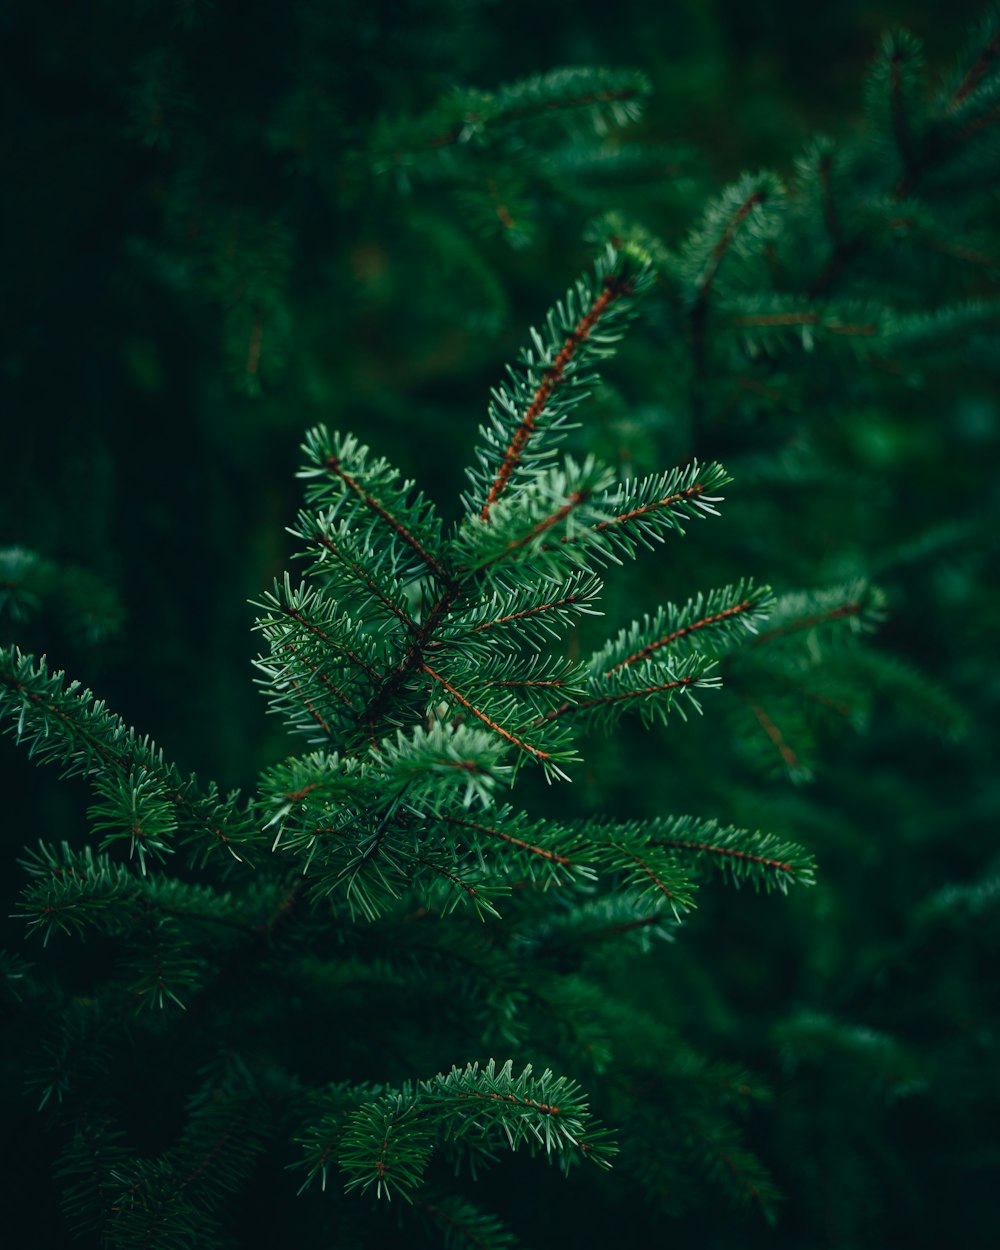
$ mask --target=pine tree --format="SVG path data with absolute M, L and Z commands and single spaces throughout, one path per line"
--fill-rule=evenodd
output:
M 632 710 L 646 723 L 699 708 L 700 694 L 719 685 L 716 656 L 741 635 L 754 634 L 772 602 L 768 589 L 743 582 L 638 622 L 579 664 L 553 649 L 573 620 L 596 611 L 602 566 L 619 564 L 715 512 L 726 471 L 708 462 L 616 485 L 600 463 L 558 454 L 570 419 L 652 279 L 642 258 L 609 250 L 555 308 L 493 394 L 458 528 L 446 536 L 432 502 L 354 436 L 315 428 L 305 442 L 306 505 L 294 529 L 306 565 L 301 582 L 287 575 L 261 601 L 261 683 L 274 711 L 313 748 L 267 769 L 249 799 L 187 778 L 89 691 L 14 648 L 4 651 L 0 680 L 7 725 L 35 758 L 90 781 L 92 843 L 81 849 L 42 843 L 28 855 L 19 915 L 46 939 L 106 938 L 112 965 L 84 998 L 11 969 L 24 994 L 53 1001 L 55 1020 L 35 1082 L 68 1139 L 59 1167 L 68 1218 L 114 1246 L 213 1244 L 225 1222 L 227 1195 L 244 1187 L 261 1161 L 292 1163 L 290 1135 L 299 1143 L 303 1190 L 318 1180 L 348 1226 L 362 1223 L 354 1191 L 407 1200 L 436 1228 L 455 1225 L 460 1244 L 510 1244 L 509 1234 L 459 1192 L 426 1198 L 423 1181 L 437 1152 L 476 1169 L 504 1149 L 546 1153 L 562 1165 L 608 1166 L 618 1148 L 614 1134 L 593 1119 L 578 1082 L 541 1063 L 603 1070 L 615 1059 L 615 1108 L 640 1158 L 660 1133 L 645 1120 L 650 1098 L 626 1094 L 640 1076 L 678 1104 L 703 1150 L 731 1158 L 737 1131 L 725 1099 L 753 1097 L 748 1076 L 689 1054 L 671 1059 L 664 1082 L 648 1064 L 668 1040 L 612 991 L 608 978 L 658 937 L 669 937 L 693 905 L 697 879 L 709 867 L 767 890 L 813 880 L 812 860 L 795 844 L 705 818 L 538 820 L 503 799 L 522 766 L 560 782 L 577 763 L 579 730 L 610 732 Z M 150 1157 L 134 1157 L 109 1087 L 124 1052 L 190 1047 L 193 1018 L 203 1074 L 188 1073 L 190 1106 L 178 1137 Z M 311 1082 L 287 1054 L 291 1018 L 347 1019 L 358 993 L 392 992 L 393 1045 L 386 1054 L 379 1015 L 367 1010 Z M 753 1157 L 739 1152 L 762 1206 L 774 1190 Z M 588 976 L 590 950 L 601 947 L 603 976 Z M 636 1029 L 659 1047 L 643 1054 Z M 459 1047 L 459 1066 L 436 1068 Z
M 405 1229 L 453 1244 L 510 1244 L 492 1209 L 549 1239 L 606 1240 L 624 1219 L 703 1244 L 731 1245 L 735 1218 L 714 1191 L 771 1211 L 773 1187 L 753 1151 L 774 1163 L 790 1203 L 769 1244 L 939 1244 L 953 1234 L 946 1186 L 965 1186 L 969 1244 L 995 1221 L 986 1187 L 972 1183 L 991 1158 L 990 960 L 995 956 L 992 620 L 996 333 L 996 14 L 990 12 L 935 95 L 922 85 L 922 48 L 907 34 L 887 36 L 869 79 L 864 131 L 839 118 L 788 167 L 800 134 L 788 109 L 762 146 L 784 171 L 747 174 L 718 195 L 716 177 L 763 118 L 747 74 L 710 94 L 655 58 L 668 45 L 710 80 L 712 62 L 679 5 L 662 41 L 600 28 L 592 54 L 639 70 L 549 68 L 580 57 L 586 13 L 548 34 L 531 13 L 533 62 L 492 39 L 488 58 L 462 5 L 395 5 L 391 25 L 346 6 L 293 5 L 280 21 L 255 4 L 241 22 L 271 61 L 234 59 L 219 108 L 219 49 L 232 56 L 234 29 L 216 12 L 150 1 L 146 26 L 126 36 L 88 17 L 74 51 L 93 43 L 90 95 L 129 108 L 129 127 L 82 186 L 141 186 L 117 218 L 129 260 L 112 262 L 127 281 L 67 284 L 60 222 L 20 272 L 53 267 L 72 343 L 103 345 L 94 301 L 138 327 L 121 351 L 136 385 L 155 395 L 164 323 L 178 324 L 196 383 L 161 416 L 177 440 L 133 438 L 135 388 L 117 395 L 128 427 L 107 426 L 121 482 L 147 484 L 149 464 L 191 486 L 202 577 L 145 580 L 134 637 L 185 656 L 182 683 L 211 709 L 180 746 L 194 759 L 247 718 L 210 638 L 230 639 L 208 597 L 242 599 L 238 556 L 283 510 L 256 486 L 223 525 L 215 463 L 253 465 L 279 428 L 341 413 L 444 500 L 451 446 L 464 445 L 469 379 L 499 355 L 493 334 L 575 254 L 580 234 L 655 263 L 643 301 L 644 321 L 592 394 L 579 430 L 558 425 L 573 369 L 543 407 L 547 448 L 565 433 L 574 464 L 520 462 L 515 414 L 535 401 L 529 372 L 559 357 L 583 309 L 565 309 L 496 395 L 457 532 L 404 490 L 403 519 L 435 568 L 356 496 L 315 495 L 295 526 L 308 566 L 304 584 L 281 578 L 263 603 L 261 676 L 278 719 L 314 738 L 299 784 L 269 768 L 253 802 L 205 789 L 126 733 L 128 771 L 90 759 L 92 855 L 47 846 L 29 855 L 31 904 L 96 932 L 84 948 L 57 933 L 46 956 L 3 955 L 4 1003 L 17 1057 L 32 1053 L 38 1097 L 63 1140 L 66 1214 L 92 1229 L 126 1184 L 150 1195 L 117 1212 L 113 1244 L 225 1234 L 241 1188 L 244 1230 L 271 1219 L 279 1194 L 304 1227 L 335 1229 L 337 1244 L 400 1237 L 378 1202 L 346 1201 L 327 1131 L 401 1114 L 409 1181 L 454 1125 L 443 1106 L 456 1089 L 568 1103 L 530 1085 L 546 1069 L 577 1080 L 622 1150 L 609 1174 L 587 1166 L 556 1188 L 514 1160 L 469 1187 L 427 1163 L 433 1188 L 412 1191 Z M 117 577 L 108 553 L 127 543 L 149 565 L 142 524 L 104 525 L 113 478 L 93 402 L 68 473 L 10 474 L 16 539 Z M 600 838 L 659 852 L 765 886 L 800 839 L 822 854 L 821 885 L 780 907 L 709 889 L 679 944 L 672 911 L 639 912 L 636 883 Z M 15 549 L 3 590 L 16 632 L 95 676 L 91 644 L 118 613 L 97 582 Z M 713 541 L 670 542 L 632 564 L 629 531 L 608 525 L 599 461 L 618 466 L 621 516 L 683 490 L 695 455 L 723 458 L 738 484 Z M 383 879 L 331 864 L 291 801 L 345 737 L 336 767 L 361 759 L 338 801 L 399 803 L 374 837 L 394 858 Z M 442 642 L 359 724 L 357 700 L 388 658 L 413 648 L 459 551 L 479 560 L 481 594 Z M 441 753 L 460 731 L 490 758 L 432 819 L 454 835 L 422 863 L 392 839 L 449 774 Z M 334 455 L 398 499 L 399 478 L 359 443 L 316 430 L 307 447 L 312 490 L 327 481 L 316 455 Z M 337 601 L 376 651 L 353 648 L 329 685 L 329 638 L 289 624 L 289 607 L 332 636 Z M 654 692 L 632 680 L 665 667 L 680 681 L 710 659 L 702 716 L 678 725 L 689 685 Z M 590 519 L 601 541 L 510 543 L 590 488 L 559 523 Z M 342 911 L 332 938 L 291 888 L 304 864 Z M 32 354 L 33 319 L 19 317 L 6 336 L 13 389 Z M 39 752 L 65 761 L 60 683 L 25 668 L 61 709 Z M 246 1050 L 247 1022 L 266 1039 L 265 1001 L 304 1025 Z M 366 83 L 370 39 L 392 28 L 392 72 Z M 525 598 L 523 556 L 573 603 Z M 58 154 L 50 123 L 29 110 L 18 143 Z M 450 943 L 413 943 L 421 905 L 452 928 Z M 73 783 L 46 798 L 48 826 L 71 829 Z M 768 25 L 748 10 L 724 21 L 760 52 Z M 304 1161 L 286 1190 L 274 1162 L 298 1135 Z M 617 564 L 601 599 L 613 630 L 592 615 L 599 562 Z M 224 832 L 239 859 L 205 851 L 198 824 Z M 201 1162 L 223 1141 L 233 1153 L 210 1183 Z M 854 21 L 848 7 L 810 17 L 818 32 Z M 246 777 L 251 753 L 230 748 L 225 775 Z M 118 741 L 125 725 L 92 707 L 98 731 Z M 119 1032 L 141 999 L 148 1009 L 130 1043 Z M 330 1036 L 334 1001 L 359 1037 Z M 500 793 L 517 770 L 521 805 L 507 808 Z M 744 829 L 773 829 L 747 860 Z M 205 1035 L 233 1043 L 206 1067 Z M 320 1089 L 333 1066 L 358 1080 Z M 709 810 L 716 824 L 662 812 Z M 686 910 L 688 883 L 664 879 Z

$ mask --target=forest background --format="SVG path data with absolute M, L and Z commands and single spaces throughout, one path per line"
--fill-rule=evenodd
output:
M 70 590 L 3 602 L 2 632 L 94 686 L 128 722 L 153 730 L 182 767 L 236 786 L 289 749 L 251 682 L 253 600 L 287 567 L 302 432 L 317 421 L 355 430 L 442 504 L 457 497 L 485 395 L 533 322 L 588 262 L 596 218 L 620 209 L 672 244 L 686 236 L 709 200 L 746 170 L 769 168 L 791 179 L 795 157 L 818 132 L 849 140 L 864 132 L 863 84 L 883 31 L 905 26 L 922 39 L 932 81 L 955 61 L 981 4 L 621 2 L 615 5 L 438 2 L 434 4 L 8 2 L 0 13 L 6 187 L 0 197 L 5 245 L 0 385 L 4 432 L 0 541 L 84 571 Z M 651 1208 L 591 1202 L 586 1181 L 526 1188 L 521 1214 L 536 1243 L 604 1244 L 626 1219 L 692 1246 L 947 1245 L 958 1223 L 966 1245 L 988 1245 L 996 1229 L 997 999 L 987 974 L 997 952 L 996 780 L 995 541 L 1000 420 L 995 351 L 963 356 L 961 342 L 931 375 L 909 366 L 874 397 L 845 371 L 828 374 L 823 458 L 791 485 L 736 472 L 723 521 L 657 557 L 618 592 L 628 606 L 649 588 L 675 599 L 749 574 L 781 591 L 871 572 L 887 594 L 886 621 L 872 645 L 902 664 L 906 676 L 865 693 L 864 733 L 809 727 L 803 759 L 740 744 L 762 727 L 709 704 L 699 727 L 624 728 L 570 795 L 533 786 L 532 801 L 634 817 L 691 809 L 794 836 L 818 856 L 819 886 L 775 903 L 746 891 L 710 897 L 679 940 L 636 973 L 636 985 L 688 1039 L 759 1072 L 775 1093 L 750 1119 L 748 1136 L 784 1195 L 775 1227 L 735 1207 L 680 1201 L 669 1225 Z M 456 85 L 487 89 L 570 64 L 639 69 L 652 85 L 640 120 L 622 127 L 620 172 L 584 177 L 548 135 L 533 135 L 522 173 L 485 200 L 472 188 L 379 157 L 400 140 L 393 118 L 423 117 Z M 685 459 L 774 452 L 811 411 L 777 404 L 699 429 L 657 393 L 663 354 L 642 320 L 597 401 L 580 446 L 639 469 Z M 58 786 L 3 742 L 3 880 L 19 885 L 18 855 L 35 838 L 80 840 L 85 804 L 78 781 Z M 32 1103 L 5 1087 L 3 1121 L 14 1129 L 4 1178 L 34 1211 L 52 1208 L 52 1181 L 32 1164 L 42 1138 Z M 995 260 L 965 292 L 996 295 Z

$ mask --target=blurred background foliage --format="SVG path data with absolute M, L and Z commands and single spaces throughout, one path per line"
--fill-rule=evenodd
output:
M 947 71 L 983 9 L 976 3 L 622 2 L 615 5 L 437 2 L 97 0 L 92 5 L 11 0 L 0 11 L 5 168 L 14 171 L 0 198 L 7 249 L 0 357 L 5 479 L 0 510 L 0 630 L 95 687 L 128 721 L 153 732 L 181 767 L 237 785 L 288 749 L 251 684 L 253 598 L 285 567 L 301 432 L 317 421 L 353 430 L 403 468 L 453 517 L 484 396 L 532 323 L 586 263 L 589 241 L 637 224 L 675 249 L 727 184 L 762 165 L 792 184 L 797 160 L 819 132 L 850 143 L 865 135 L 863 84 L 883 30 L 904 25 L 923 39 L 930 80 Z M 530 794 L 540 808 L 634 816 L 690 810 L 796 837 L 819 856 L 820 887 L 776 904 L 711 891 L 680 941 L 636 966 L 634 996 L 707 1052 L 749 1064 L 775 1091 L 749 1128 L 785 1199 L 776 1228 L 691 1192 L 676 1196 L 669 1221 L 610 1180 L 544 1184 L 519 1173 L 521 1230 L 528 1243 L 603 1244 L 629 1222 L 638 1242 L 849 1247 L 950 1244 L 991 1245 L 996 1230 L 997 998 L 996 717 L 998 387 L 993 306 L 964 323 L 887 328 L 912 337 L 885 368 L 827 344 L 756 343 L 738 402 L 719 391 L 693 394 L 667 289 L 607 373 L 577 444 L 641 472 L 697 454 L 722 459 L 734 474 L 723 517 L 613 582 L 604 607 L 617 625 L 656 601 L 753 575 L 783 593 L 871 576 L 885 593 L 885 623 L 865 653 L 851 652 L 847 711 L 822 630 L 806 631 L 788 665 L 821 664 L 820 713 L 767 703 L 781 671 L 734 679 L 697 726 L 627 730 L 572 786 Z M 892 256 L 859 266 L 843 297 L 867 317 L 886 295 L 903 314 L 996 297 L 997 264 L 979 235 L 997 232 L 996 174 L 939 189 L 938 218 L 958 234 L 970 217 L 947 206 L 956 185 L 978 232 L 958 245 L 981 260 L 941 268 L 924 252 L 907 273 Z M 78 791 L 33 770 L 6 741 L 0 749 L 9 808 L 1 855 L 10 880 L 25 841 L 77 836 L 84 818 Z M 611 67 L 606 109 L 533 110 L 531 76 L 581 64 Z M 8 1090 L 5 1114 L 25 1142 L 35 1137 L 33 1109 Z M 683 1131 L 662 1111 L 665 1149 L 683 1150 Z M 813 275 L 820 257 L 792 260 Z

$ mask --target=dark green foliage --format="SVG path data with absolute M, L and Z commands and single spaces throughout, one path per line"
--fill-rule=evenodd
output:
M 146 833 L 135 824 L 136 787 L 140 782 L 145 796 L 152 796 L 160 830 L 149 830 L 155 844 L 165 828 L 164 813 L 172 809 L 180 842 L 195 849 L 203 861 L 222 851 L 239 858 L 236 848 L 251 836 L 249 817 L 235 793 L 223 797 L 214 785 L 201 788 L 194 777 L 183 778 L 174 766 L 165 763 L 162 752 L 148 737 L 142 738 L 77 681 L 66 682 L 63 672 L 51 673 L 44 658 L 37 662 L 13 648 L 6 648 L 0 682 L 0 703 L 7 715 L 7 725 L 40 763 L 59 762 L 63 776 L 81 775 L 96 776 L 105 805 L 97 808 L 101 828 L 116 827 L 130 833 L 133 846 L 144 843 Z
M 546 1072 L 535 1078 L 529 1064 L 515 1077 L 510 1060 L 498 1068 L 492 1059 L 481 1070 L 477 1063 L 398 1090 L 364 1092 L 353 1096 L 357 1107 L 333 1133 L 311 1130 L 304 1139 L 307 1184 L 318 1177 L 325 1188 L 330 1157 L 334 1147 L 349 1190 L 373 1191 L 380 1197 L 400 1196 L 411 1202 L 435 1147 L 446 1142 L 455 1158 L 468 1155 L 473 1167 L 494 1161 L 498 1147 L 557 1155 L 565 1169 L 585 1159 L 606 1167 L 615 1152 L 611 1133 L 591 1126 L 586 1106 L 575 1083 Z
M 988 918 L 998 794 L 984 762 L 995 748 L 995 666 L 976 622 L 997 617 L 989 583 L 995 576 L 997 296 L 997 14 L 993 9 L 943 87 L 928 91 L 919 41 L 904 33 L 883 39 L 866 90 L 867 127 L 856 135 L 814 139 L 784 177 L 744 177 L 711 203 L 688 238 L 644 213 L 634 222 L 620 212 L 592 226 L 592 238 L 629 240 L 658 257 L 663 277 L 649 299 L 655 353 L 632 362 L 634 376 L 660 378 L 659 403 L 642 425 L 629 421 L 621 396 L 606 397 L 604 436 L 639 465 L 652 444 L 719 455 L 747 496 L 737 524 L 721 535 L 730 563 L 712 563 L 709 575 L 722 580 L 734 566 L 765 573 L 778 593 L 767 624 L 720 656 L 728 735 L 709 721 L 669 740 L 673 767 L 649 801 L 635 801 L 627 779 L 639 749 L 630 739 L 593 787 L 603 797 L 609 788 L 641 818 L 664 804 L 682 811 L 700 791 L 695 776 L 725 796 L 722 819 L 752 826 L 763 816 L 779 838 L 809 828 L 823 869 L 817 907 L 770 932 L 771 969 L 731 969 L 705 1034 L 730 1045 L 759 1030 L 756 1052 L 781 1089 L 772 1133 L 796 1192 L 781 1244 L 875 1245 L 899 1239 L 922 1245 L 946 1238 L 950 1195 L 965 1192 L 978 1244 L 987 1245 L 996 1203 L 974 1196 L 993 1152 L 972 1089 L 994 1105 L 996 1085 L 983 1032 L 997 1016 L 986 970 L 996 951 L 995 927 L 985 920 L 977 939 L 955 925 L 965 903 Z M 712 910 L 705 958 L 724 955 L 727 914 Z M 680 1017 L 695 1028 L 705 1003 Z M 760 925 L 748 916 L 745 932 L 760 941 Z M 968 884 L 941 889 L 942 874 Z
M 275 1112 L 268 1105 L 269 1090 L 258 1087 L 242 1064 L 231 1060 L 219 1074 L 212 1073 L 188 1103 L 184 1129 L 172 1149 L 155 1160 L 136 1159 L 111 1123 L 97 1118 L 82 1121 L 60 1159 L 58 1173 L 65 1183 L 63 1206 L 68 1219 L 77 1232 L 100 1231 L 108 1246 L 158 1245 L 170 1250 L 192 1244 L 215 1246 L 225 1244 L 217 1216 L 231 1194 L 244 1186 L 266 1141 L 268 1124 Z
M 59 625 L 73 642 L 93 645 L 117 634 L 122 626 L 122 606 L 114 589 L 87 570 L 73 566 L 63 567 L 35 552 L 18 547 L 0 549 L 0 626 L 5 637 L 15 634 L 40 613 L 49 623 Z
M 996 1081 L 995 625 L 998 15 L 991 6 L 948 71 L 960 14 L 905 6 L 623 6 L 620 13 L 457 3 L 213 5 L 109 2 L 85 13 L 14 3 L 4 25 L 15 193 L 5 198 L 9 298 L 0 381 L 17 414 L 6 443 L 7 555 L 0 559 L 0 638 L 54 661 L 3 651 L 2 717 L 36 757 L 68 775 L 9 813 L 8 862 L 26 842 L 0 975 L 9 1178 L 32 1244 L 181 1245 L 606 1244 L 622 1235 L 708 1246 L 941 1246 L 960 1224 L 970 1247 L 993 1245 Z M 599 257 L 497 384 L 474 451 L 475 415 L 510 338 L 583 261 L 582 239 Z M 255 594 L 269 737 L 247 698 L 239 605 Z M 278 536 L 298 508 L 276 469 L 309 424 L 294 576 Z M 613 1168 L 580 1167 L 562 1185 L 529 1155 L 579 1162 L 572 1139 L 603 1144 Z M 126 714 L 119 718 L 54 666 L 78 673 Z M 59 1149 L 63 1224 L 46 1179 Z M 130 722 L 160 726 L 170 763 Z
M 810 856 L 781 839 L 689 818 L 642 821 L 532 819 L 496 802 L 522 766 L 537 765 L 549 781 L 567 778 L 579 728 L 610 730 L 633 709 L 646 722 L 697 705 L 697 691 L 718 686 L 713 655 L 757 627 L 771 593 L 746 583 L 662 609 L 577 666 L 552 646 L 602 589 L 595 570 L 683 532 L 681 519 L 715 515 L 724 470 L 697 464 L 618 488 L 598 462 L 554 458 L 567 418 L 582 400 L 581 370 L 610 352 L 623 311 L 652 281 L 646 264 L 609 249 L 548 320 L 508 392 L 498 392 L 463 521 L 447 532 L 430 501 L 354 438 L 317 428 L 305 442 L 308 505 L 295 530 L 309 562 L 302 587 L 286 576 L 263 602 L 259 627 L 270 649 L 258 664 L 273 709 L 319 748 L 264 770 L 257 798 L 224 797 L 182 776 L 87 690 L 8 648 L 0 677 L 8 726 L 36 758 L 89 778 L 98 798 L 87 813 L 100 850 L 41 847 L 22 862 L 29 879 L 19 906 L 30 932 L 111 939 L 120 948 L 115 968 L 88 1000 L 66 1004 L 40 1085 L 43 1101 L 65 1103 L 74 1138 L 62 1165 L 68 1214 L 112 1246 L 179 1246 L 194 1236 L 213 1245 L 227 1193 L 242 1188 L 270 1133 L 256 1086 L 284 1048 L 274 1030 L 287 1005 L 262 991 L 272 977 L 305 1001 L 335 1002 L 350 986 L 418 991 L 418 1006 L 448 984 L 452 1001 L 476 1024 L 464 1046 L 504 1042 L 600 1071 L 613 1063 L 616 1031 L 607 1020 L 613 990 L 587 978 L 587 947 L 596 944 L 627 959 L 631 933 L 668 936 L 693 905 L 697 868 L 714 861 L 732 881 L 781 888 L 814 881 Z M 322 1115 L 296 1132 L 309 1182 L 339 1168 L 345 1191 L 417 1202 L 433 1155 L 441 1150 L 479 1170 L 505 1148 L 608 1167 L 617 1147 L 614 1134 L 593 1121 L 576 1080 L 490 1057 L 438 1075 L 373 1086 L 348 1076 L 311 1100 Z M 170 1011 L 219 1012 L 229 977 L 240 967 L 256 984 L 252 1017 L 269 1025 L 250 1060 L 233 1058 L 225 1036 L 246 1029 L 245 1007 L 204 1037 L 204 1049 L 237 1066 L 238 1084 L 198 1095 L 176 1144 L 125 1166 L 115 1119 L 90 1120 L 97 1093 L 79 1078 L 126 1041 L 125 1026 L 163 1034 Z M 707 1176 L 768 1201 L 772 1187 L 722 1107 L 707 1105 L 690 1114 Z M 618 1119 L 642 1118 L 641 1098 Z

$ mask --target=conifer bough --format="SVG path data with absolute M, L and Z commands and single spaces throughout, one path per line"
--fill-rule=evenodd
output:
M 357 1202 L 355 1190 L 404 1199 L 427 1219 L 454 1210 L 509 1245 L 492 1216 L 468 1211 L 459 1195 L 420 1196 L 435 1151 L 480 1166 L 502 1149 L 543 1152 L 567 1168 L 583 1160 L 608 1165 L 617 1147 L 575 1082 L 522 1060 L 487 1057 L 498 1044 L 517 1049 L 554 1028 L 556 1056 L 605 1067 L 615 1048 L 615 998 L 565 973 L 588 949 L 670 936 L 693 902 L 703 868 L 768 889 L 812 882 L 812 860 L 795 844 L 690 815 L 642 821 L 534 819 L 498 799 L 521 767 L 539 766 L 550 781 L 568 776 L 581 732 L 608 731 L 629 711 L 649 721 L 698 709 L 700 694 L 719 685 L 718 662 L 757 631 L 773 601 L 768 589 L 744 580 L 634 621 L 583 662 L 570 661 L 557 645 L 574 621 L 597 612 L 601 569 L 683 533 L 686 524 L 715 514 L 726 471 L 710 462 L 616 484 L 602 464 L 560 455 L 560 443 L 594 379 L 594 363 L 611 355 L 651 277 L 641 256 L 609 249 L 554 309 L 492 396 L 459 526 L 447 534 L 431 502 L 356 438 L 317 427 L 306 438 L 306 504 L 293 531 L 302 544 L 303 581 L 285 575 L 262 600 L 258 627 L 268 647 L 257 663 L 270 706 L 310 747 L 265 770 L 255 796 L 225 795 L 180 772 L 90 693 L 13 649 L 2 652 L 0 698 L 8 727 L 33 755 L 91 781 L 97 849 L 42 846 L 29 857 L 20 914 L 47 937 L 99 935 L 117 945 L 121 959 L 92 996 L 65 999 L 35 1086 L 72 1129 L 61 1166 L 69 1217 L 117 1246 L 190 1244 L 223 1221 L 225 1192 L 241 1187 L 265 1150 L 292 1165 L 291 1138 L 299 1143 L 306 1184 L 339 1176 L 340 1202 Z M 314 1090 L 290 1068 L 282 1046 L 289 996 L 325 1012 L 354 986 L 395 986 L 411 1010 L 405 987 L 445 985 L 478 1054 L 462 1066 L 382 1085 L 358 1078 L 356 1053 Z M 202 1020 L 204 1069 L 180 1138 L 156 1159 L 133 1160 L 114 1115 L 91 1115 L 88 1080 L 133 1028 L 149 1038 L 184 1034 L 184 1007 Z M 418 1001 L 420 1025 L 443 1053 L 454 1054 L 456 1019 L 430 1022 Z M 252 1044 L 239 1024 L 250 984 L 254 1011 Z M 379 1053 L 377 1027 L 362 1051 Z

